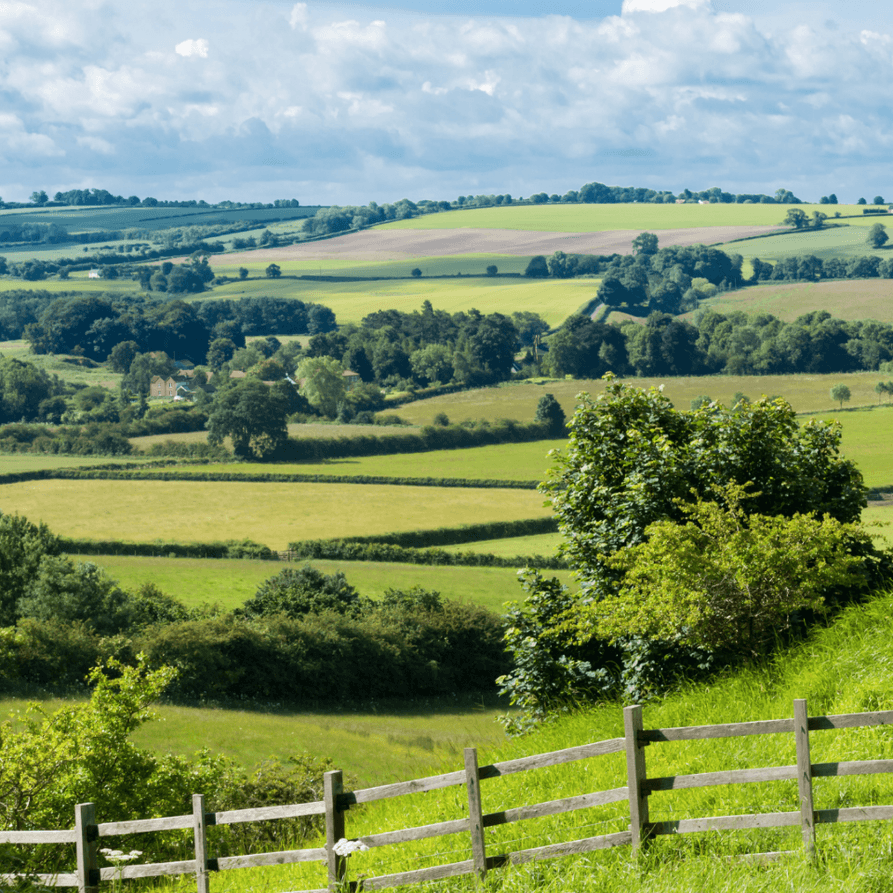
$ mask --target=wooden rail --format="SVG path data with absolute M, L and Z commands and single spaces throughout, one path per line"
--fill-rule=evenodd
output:
M 189 874 L 195 875 L 197 893 L 209 893 L 212 873 L 251 867 L 317 862 L 326 867 L 327 887 L 297 893 L 321 893 L 359 886 L 349 882 L 344 844 L 351 843 L 368 849 L 456 834 L 468 835 L 471 859 L 362 879 L 362 889 L 373 890 L 473 874 L 483 878 L 489 871 L 506 865 L 567 856 L 619 846 L 631 846 L 634 851 L 659 835 L 799 826 L 806 852 L 815 852 L 817 825 L 843 822 L 893 820 L 893 804 L 815 810 L 813 800 L 813 778 L 893 774 L 893 759 L 811 763 L 810 732 L 893 724 L 893 711 L 809 717 L 805 700 L 796 700 L 792 719 L 644 730 L 642 708 L 635 706 L 624 709 L 624 737 L 479 767 L 476 748 L 465 749 L 464 769 L 440 775 L 345 792 L 340 770 L 325 773 L 323 801 L 206 813 L 203 795 L 194 795 L 191 813 L 178 816 L 97 824 L 92 803 L 77 805 L 73 829 L 0 831 L 0 844 L 30 845 L 75 844 L 76 871 L 36 877 L 45 886 L 77 887 L 80 893 L 96 893 L 101 882 Z M 622 752 L 626 755 L 626 786 L 483 813 L 480 782 L 519 773 Z M 646 748 L 665 742 L 706 740 L 772 734 L 793 735 L 796 747 L 796 764 L 658 777 L 647 776 Z M 779 781 L 796 779 L 798 787 L 797 809 L 780 812 L 650 821 L 649 800 L 651 793 L 707 787 Z M 484 829 L 624 801 L 629 803 L 629 830 L 499 854 L 488 854 Z M 466 817 L 417 827 L 385 831 L 346 841 L 346 813 L 355 804 L 460 786 L 465 787 Z M 207 827 L 316 815 L 325 817 L 325 845 L 313 848 L 212 858 L 208 852 Z M 195 858 L 181 861 L 98 868 L 98 844 L 105 837 L 192 829 Z M 0 882 L 14 883 L 17 875 L 0 873 Z M 784 853 L 760 853 L 752 857 L 775 858 Z

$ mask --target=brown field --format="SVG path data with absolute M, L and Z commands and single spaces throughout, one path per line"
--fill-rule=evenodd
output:
M 872 319 L 889 323 L 893 321 L 893 281 L 882 279 L 838 280 L 813 283 L 775 283 L 756 286 L 727 293 L 701 303 L 702 308 L 712 308 L 724 313 L 739 311 L 750 313 L 768 313 L 786 321 L 791 321 L 806 313 L 817 310 L 827 310 L 835 317 L 846 320 Z
M 232 266 L 242 263 L 260 263 L 331 259 L 336 258 L 368 261 L 420 257 L 440 257 L 469 254 L 496 254 L 526 256 L 556 252 L 604 254 L 630 253 L 632 241 L 640 234 L 641 230 L 623 230 L 578 233 L 463 228 L 439 230 L 403 230 L 373 229 L 323 241 L 215 256 L 210 259 L 211 266 Z M 714 244 L 779 231 L 777 226 L 719 226 L 688 228 L 660 231 L 660 243 L 663 248 L 672 245 Z

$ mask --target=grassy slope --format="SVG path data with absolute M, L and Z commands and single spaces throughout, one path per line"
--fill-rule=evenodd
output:
M 627 848 L 493 872 L 487 888 L 511 893 L 518 891 L 692 891 L 845 891 L 859 893 L 888 892 L 893 866 L 893 823 L 818 826 L 820 862 L 814 865 L 801 857 L 799 828 L 701 834 L 657 840 L 646 860 L 637 864 Z M 645 706 L 645 728 L 790 717 L 793 699 L 806 697 L 811 715 L 893 708 L 893 638 L 890 634 L 893 597 L 886 595 L 868 605 L 849 610 L 829 628 L 817 631 L 806 646 L 789 651 L 766 668 L 749 670 Z M 524 773 L 482 783 L 484 812 L 622 786 L 626 782 L 624 758 L 619 754 L 563 767 Z M 793 736 L 769 736 L 651 746 L 646 753 L 650 777 L 748 767 L 791 765 L 795 760 Z M 796 782 L 786 781 L 659 793 L 651 798 L 651 819 L 657 821 L 687 817 L 797 810 Z M 486 834 L 489 854 L 625 829 L 629 818 L 623 802 L 586 811 L 495 828 Z M 621 711 L 616 705 L 578 712 L 530 735 L 497 746 L 482 741 L 478 760 L 483 764 L 622 735 Z M 348 837 L 462 817 L 465 792 L 454 789 L 385 801 L 347 815 Z M 471 858 L 466 836 L 458 835 L 394 848 L 375 849 L 350 859 L 351 878 Z M 893 758 L 893 735 L 889 728 L 812 733 L 812 762 Z M 893 778 L 879 775 L 817 780 L 814 799 L 817 809 L 892 801 Z M 308 866 L 220 877 L 218 889 L 227 891 L 318 886 L 319 868 Z M 793 850 L 796 854 L 770 865 L 726 861 L 725 857 L 751 851 Z M 461 878 L 438 885 L 444 891 L 471 890 L 474 882 Z M 459 757 L 432 764 L 432 772 L 460 768 Z
M 688 409 L 692 399 L 703 394 L 727 404 L 738 391 L 756 400 L 763 394 L 781 396 L 788 400 L 797 412 L 820 412 L 833 410 L 834 404 L 829 395 L 830 388 L 837 383 L 846 383 L 852 392 L 851 407 L 877 405 L 876 383 L 890 376 L 879 372 L 815 375 L 720 376 L 648 378 L 630 378 L 629 383 L 642 387 L 664 385 L 664 394 L 680 409 Z M 539 383 L 531 382 L 512 383 L 501 387 L 471 390 L 415 402 L 390 411 L 416 425 L 430 424 L 437 413 L 445 412 L 452 422 L 481 418 L 493 421 L 500 417 L 524 420 L 533 419 L 539 399 L 546 393 L 553 394 L 569 417 L 573 413 L 577 393 L 586 392 L 597 394 L 603 389 L 603 382 L 588 380 L 546 380 Z
M 287 568 L 301 566 L 304 562 L 293 564 L 255 560 L 109 556 L 72 556 L 75 560 L 92 562 L 102 567 L 125 588 L 133 589 L 147 582 L 155 583 L 159 588 L 193 606 L 215 602 L 230 610 L 237 607 L 254 594 L 260 583 Z M 371 598 L 380 598 L 388 588 L 403 589 L 417 586 L 438 591 L 447 598 L 481 605 L 495 612 L 502 612 L 505 602 L 522 599 L 523 592 L 518 583 L 515 569 L 507 568 L 433 566 L 392 563 L 315 560 L 308 563 L 328 574 L 340 571 L 361 594 Z M 558 541 L 531 537 L 494 542 L 485 551 L 513 556 L 555 550 Z M 570 582 L 570 571 L 549 571 L 566 582 Z M 457 548 L 481 551 L 477 545 Z
M 889 226 L 893 218 L 883 217 L 880 221 L 871 218 L 846 220 L 844 226 L 834 226 L 819 230 L 793 231 L 775 235 L 726 243 L 720 247 L 729 252 L 739 254 L 747 260 L 757 257 L 766 262 L 789 256 L 811 254 L 823 259 L 838 257 L 846 258 L 872 254 L 887 256 L 891 248 L 874 249 L 867 244 L 867 226 L 880 222 Z
M 268 464 L 260 465 L 249 463 L 180 466 L 175 469 L 181 473 L 205 474 L 210 473 L 245 474 L 269 473 L 334 475 L 348 477 L 363 475 L 420 478 L 453 478 L 515 480 L 519 481 L 542 480 L 551 463 L 547 455 L 552 448 L 559 448 L 565 443 L 564 439 L 525 443 L 496 445 L 456 450 L 445 450 L 384 456 L 375 456 L 328 460 L 323 462 Z M 166 469 L 149 469 L 149 473 L 163 473 Z
M 34 521 L 43 520 L 59 535 L 97 539 L 200 542 L 248 538 L 281 550 L 294 540 L 354 535 L 546 516 L 541 497 L 536 491 L 346 485 L 139 481 L 55 480 L 5 485 L 0 492 L 0 512 L 19 512 Z
M 656 230 L 711 226 L 748 225 L 778 226 L 792 207 L 800 207 L 810 215 L 817 206 L 763 205 L 663 205 L 634 203 L 630 204 L 587 204 L 515 206 L 454 211 L 384 224 L 386 229 L 422 229 L 483 228 L 554 232 L 575 232 L 625 230 Z M 862 213 L 854 206 L 837 206 L 841 214 Z
M 340 323 L 360 323 L 365 316 L 381 309 L 396 309 L 406 313 L 420 310 L 424 301 L 429 300 L 435 308 L 455 312 L 478 309 L 485 313 L 527 311 L 538 312 L 554 327 L 594 297 L 600 282 L 596 279 L 531 281 L 526 279 L 495 277 L 428 279 L 424 278 L 362 282 L 324 282 L 288 278 L 229 283 L 194 298 L 201 300 L 212 298 L 238 299 L 247 296 L 263 295 L 317 302 L 331 307 Z M 411 266 L 419 265 L 422 259 L 416 259 Z

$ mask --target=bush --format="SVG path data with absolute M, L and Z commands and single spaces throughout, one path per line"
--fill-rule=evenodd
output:
M 294 618 L 310 613 L 329 611 L 341 614 L 353 613 L 359 605 L 359 596 L 356 590 L 348 584 L 342 571 L 328 576 L 308 564 L 299 569 L 288 568 L 265 581 L 258 589 L 253 597 L 244 603 L 239 612 L 250 617 L 257 617 L 281 614 Z

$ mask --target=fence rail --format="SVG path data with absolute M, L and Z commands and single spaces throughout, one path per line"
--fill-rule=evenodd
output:
M 194 874 L 198 893 L 209 893 L 211 873 L 252 867 L 318 862 L 326 867 L 328 886 L 299 893 L 327 893 L 343 887 L 358 888 L 347 878 L 347 857 L 339 845 L 346 842 L 346 812 L 354 805 L 452 787 L 465 786 L 468 815 L 459 819 L 366 835 L 354 840 L 368 849 L 456 834 L 469 835 L 471 859 L 361 879 L 362 890 L 375 890 L 472 874 L 482 877 L 490 870 L 540 859 L 552 859 L 619 846 L 630 846 L 634 851 L 659 835 L 799 826 L 806 852 L 814 853 L 817 825 L 843 822 L 893 820 L 893 804 L 816 810 L 813 801 L 813 778 L 893 774 L 893 759 L 811 763 L 810 732 L 893 724 L 893 711 L 809 717 L 805 700 L 795 700 L 793 719 L 645 730 L 641 706 L 624 709 L 624 737 L 478 767 L 476 748 L 465 749 L 465 768 L 450 773 L 345 792 L 340 770 L 325 773 L 323 799 L 316 802 L 206 813 L 203 795 L 194 795 L 192 813 L 178 816 L 97 824 L 93 803 L 76 806 L 74 829 L 0 831 L 0 844 L 31 845 L 76 844 L 76 871 L 36 877 L 46 886 L 77 887 L 80 893 L 95 893 L 103 881 Z M 627 786 L 482 813 L 481 781 L 623 752 L 626 758 Z M 706 740 L 771 734 L 794 735 L 797 764 L 649 778 L 645 758 L 646 748 L 665 742 Z M 656 792 L 796 779 L 798 786 L 798 808 L 793 811 L 649 821 L 649 796 Z M 629 830 L 499 854 L 487 854 L 484 829 L 624 801 L 629 803 Z M 208 853 L 207 826 L 285 819 L 312 815 L 325 816 L 325 845 L 313 848 L 212 858 Z M 98 843 L 104 837 L 192 829 L 195 859 L 115 867 L 98 868 Z M 777 858 L 785 853 L 752 853 L 753 858 Z M 0 882 L 12 883 L 20 875 L 0 874 Z

